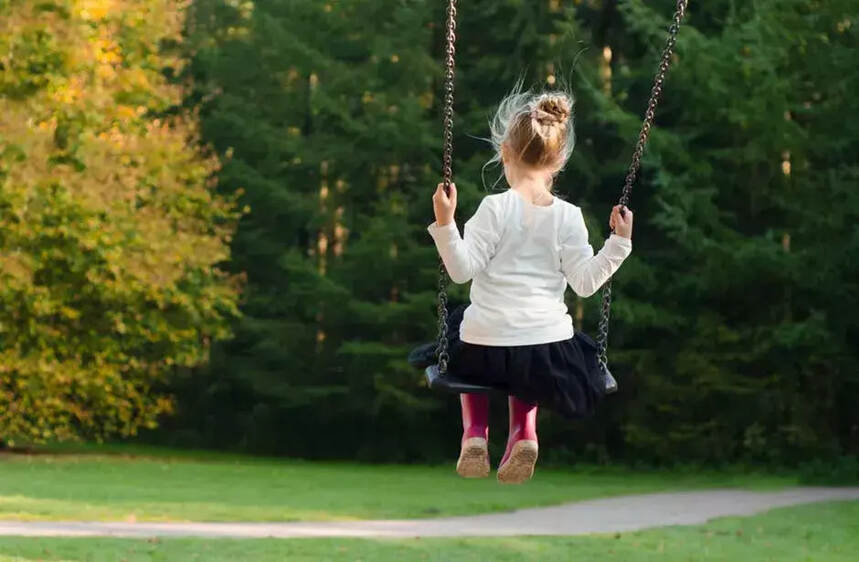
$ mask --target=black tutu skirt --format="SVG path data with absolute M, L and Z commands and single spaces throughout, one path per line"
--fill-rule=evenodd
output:
M 490 346 L 473 344 L 462 341 L 459 336 L 459 329 L 466 306 L 462 305 L 453 310 L 448 316 L 449 347 L 450 359 L 447 367 L 452 374 L 477 384 L 499 387 L 521 400 L 548 408 L 570 419 L 579 419 L 592 415 L 605 394 L 605 379 L 597 359 L 597 344 L 590 336 L 577 330 L 571 339 L 548 343 L 518 346 Z

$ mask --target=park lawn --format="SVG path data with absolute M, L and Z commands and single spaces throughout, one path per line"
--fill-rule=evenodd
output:
M 295 539 L 283 540 L 261 539 L 154 539 L 148 540 L 75 538 L 70 539 L 0 538 L 0 562 L 59 561 L 113 562 L 176 561 L 234 562 L 239 561 L 267 562 L 288 560 L 292 562 L 419 561 L 436 562 L 477 561 L 610 561 L 637 562 L 655 560 L 662 562 L 714 561 L 853 562 L 859 549 L 859 501 L 815 504 L 779 509 L 754 517 L 718 519 L 702 526 L 672 527 L 612 535 L 573 537 L 534 537 L 462 539 Z
M 419 518 L 503 511 L 613 495 L 723 487 L 773 489 L 797 484 L 793 477 L 758 474 L 681 471 L 634 471 L 630 469 L 590 467 L 561 470 L 538 469 L 535 479 L 523 486 L 501 486 L 492 479 L 466 480 L 457 477 L 452 466 L 411 466 L 308 462 L 201 453 L 200 457 L 184 452 L 175 457 L 164 451 L 134 448 L 131 454 L 104 453 L 12 455 L 0 456 L 0 519 L 46 520 L 233 521 L 342 520 L 376 518 Z

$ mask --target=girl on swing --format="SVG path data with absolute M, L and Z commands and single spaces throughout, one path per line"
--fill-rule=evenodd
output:
M 574 339 L 573 323 L 563 299 L 567 284 L 582 298 L 594 294 L 630 254 L 633 213 L 618 205 L 612 209 L 608 223 L 614 231 L 595 256 L 580 208 L 553 194 L 553 180 L 569 159 L 574 145 L 571 97 L 562 92 L 534 93 L 516 89 L 501 103 L 491 123 L 491 141 L 496 153 L 493 162 L 501 161 L 509 189 L 483 198 L 475 214 L 465 223 L 462 237 L 453 218 L 458 196 L 453 184 L 448 195 L 440 183 L 433 197 L 435 220 L 428 228 L 453 283 L 472 281 L 469 306 L 454 310 L 449 319 L 451 373 L 479 384 L 500 385 L 509 389 L 509 431 L 506 450 L 496 473 L 499 483 L 522 483 L 532 477 L 538 453 L 536 426 L 537 405 L 546 406 L 571 419 L 590 415 L 606 384 L 595 376 L 595 344 L 586 334 Z M 462 477 L 485 477 L 489 475 L 488 434 L 489 398 L 484 394 L 461 394 L 463 433 L 457 471 Z

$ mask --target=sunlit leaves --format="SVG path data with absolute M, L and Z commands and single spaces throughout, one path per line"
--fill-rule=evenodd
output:
M 212 341 L 228 336 L 228 320 L 236 315 L 237 283 L 216 268 L 230 258 L 228 244 L 237 216 L 233 202 L 215 195 L 211 179 L 220 164 L 197 149 L 196 116 L 169 111 L 182 99 L 181 89 L 165 80 L 165 69 L 179 70 L 179 59 L 165 52 L 163 46 L 180 41 L 185 3 L 162 0 L 62 0 L 39 3 L 13 1 L 0 23 L 0 225 L 0 438 L 33 441 L 134 434 L 142 427 L 153 427 L 159 415 L 171 411 L 172 401 L 154 390 L 175 369 L 205 362 Z

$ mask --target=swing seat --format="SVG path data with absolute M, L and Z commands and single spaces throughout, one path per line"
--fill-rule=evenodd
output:
M 449 373 L 442 375 L 436 362 L 436 353 L 437 343 L 429 342 L 415 348 L 408 356 L 408 362 L 414 367 L 424 369 L 427 386 L 433 390 L 451 393 L 478 393 L 482 394 L 494 392 L 504 392 L 503 388 L 497 388 L 473 383 Z
M 460 377 L 447 373 L 442 375 L 437 364 L 435 355 L 436 345 L 433 341 L 416 347 L 408 356 L 408 361 L 413 367 L 424 369 L 425 376 L 428 388 L 433 390 L 451 393 L 474 393 L 485 394 L 494 392 L 509 393 L 507 388 L 476 384 Z M 603 370 L 605 387 L 605 394 L 612 394 L 618 391 L 618 383 L 607 368 Z M 582 338 L 581 332 L 577 332 L 578 337 Z M 588 337 L 585 342 L 593 342 Z
M 425 370 L 425 375 L 428 387 L 434 390 L 452 393 L 472 393 L 483 394 L 495 392 L 506 392 L 505 389 L 471 383 L 461 378 L 454 376 L 449 373 L 442 375 L 437 364 L 429 365 Z
M 475 384 L 458 377 L 449 374 L 441 375 L 438 365 L 434 364 L 429 366 L 425 370 L 425 376 L 427 385 L 430 389 L 444 392 L 462 394 L 460 393 L 469 393 L 486 394 L 494 392 L 508 393 L 504 388 Z M 612 394 L 618 391 L 618 385 L 616 380 L 609 371 L 605 370 L 605 394 Z

